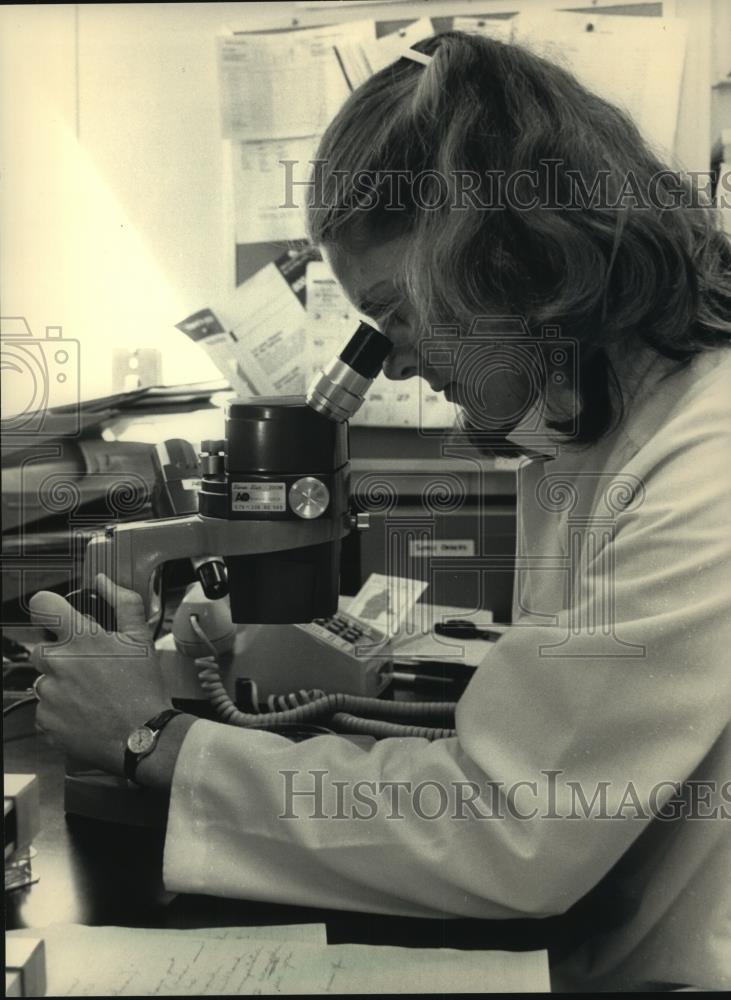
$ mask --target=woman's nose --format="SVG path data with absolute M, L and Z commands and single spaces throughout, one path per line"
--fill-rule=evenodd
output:
M 383 371 L 386 377 L 391 380 L 403 380 L 411 378 L 418 375 L 418 360 L 415 352 L 412 348 L 395 346 L 385 360 L 383 366 Z

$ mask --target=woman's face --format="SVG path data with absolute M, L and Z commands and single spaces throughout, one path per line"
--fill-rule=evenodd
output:
M 505 363 L 509 346 L 494 338 L 476 347 L 475 340 L 450 340 L 449 347 L 453 356 L 460 343 L 469 349 L 470 364 L 458 366 L 428 363 L 431 358 L 439 356 L 437 339 L 419 326 L 415 310 L 399 293 L 394 281 L 410 237 L 401 237 L 356 253 L 331 246 L 323 247 L 322 252 L 351 303 L 363 315 L 392 341 L 394 347 L 383 366 L 384 374 L 391 380 L 402 380 L 421 375 L 435 391 L 443 392 L 447 399 L 462 406 L 476 426 L 499 428 L 507 434 L 523 417 L 531 380 L 518 364 Z

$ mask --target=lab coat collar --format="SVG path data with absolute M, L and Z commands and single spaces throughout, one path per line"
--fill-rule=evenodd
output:
M 606 348 L 620 387 L 623 416 L 621 423 L 605 436 L 603 448 L 618 436 L 626 438 L 631 416 L 641 413 L 645 416 L 639 422 L 632 420 L 632 438 L 636 446 L 642 445 L 642 429 L 646 422 L 647 399 L 655 401 L 655 410 L 660 400 L 655 398 L 658 385 L 675 363 L 664 358 L 655 351 L 646 347 L 635 348 L 629 353 L 626 346 L 612 345 Z M 546 423 L 553 418 L 578 420 L 578 400 L 575 394 L 551 391 L 550 386 L 548 392 L 535 403 L 506 439 L 522 449 L 528 457 L 540 456 L 547 460 L 555 459 L 560 453 L 568 460 L 569 456 L 577 451 L 572 435 L 553 430 Z M 610 385 L 616 409 L 620 402 L 615 387 Z M 582 461 L 592 450 L 590 446 L 581 448 Z M 646 437 L 651 432 L 648 424 Z

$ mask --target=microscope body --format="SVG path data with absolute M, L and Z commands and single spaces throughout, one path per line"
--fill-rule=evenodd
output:
M 87 546 L 83 575 L 85 587 L 93 588 L 95 575 L 101 571 L 117 583 L 142 595 L 149 622 L 159 617 L 161 570 L 166 562 L 187 557 L 201 565 L 224 560 L 229 583 L 219 596 L 229 595 L 233 622 L 269 624 L 311 621 L 332 614 L 337 609 L 341 541 L 352 525 L 348 508 L 350 471 L 346 423 L 335 423 L 310 407 L 302 397 L 253 398 L 228 403 L 225 441 L 204 442 L 198 513 L 110 526 Z

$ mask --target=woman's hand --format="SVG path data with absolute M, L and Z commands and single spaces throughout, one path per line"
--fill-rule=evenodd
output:
M 37 726 L 73 758 L 116 775 L 122 775 L 125 745 L 130 732 L 172 704 L 165 691 L 158 661 L 140 595 L 115 585 L 101 574 L 95 579 L 98 592 L 116 611 L 118 632 L 109 633 L 78 612 L 59 595 L 41 591 L 30 600 L 31 622 L 55 633 L 56 643 L 41 642 L 34 651 L 32 662 L 44 676 L 38 685 Z

